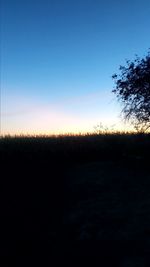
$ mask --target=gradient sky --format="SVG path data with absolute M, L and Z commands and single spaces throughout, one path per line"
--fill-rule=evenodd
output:
M 101 0 L 1 0 L 1 134 L 48 134 L 57 133 L 93 131 L 95 125 L 100 122 L 108 126 L 114 124 L 119 128 L 120 126 L 120 119 L 119 117 L 121 108 L 112 92 L 114 84 L 111 77 L 116 71 L 118 74 L 119 65 L 124 65 L 126 59 L 134 59 L 136 54 L 143 57 L 147 52 L 150 45 L 150 0 Z

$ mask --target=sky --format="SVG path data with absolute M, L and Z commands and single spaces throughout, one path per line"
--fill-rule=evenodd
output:
M 113 73 L 118 73 L 120 65 L 125 65 L 125 59 L 133 60 L 137 53 L 141 58 L 146 54 L 150 45 L 150 0 L 144 0 L 61 0 L 1 0 L 1 67 L 1 134 L 47 134 L 80 133 L 93 131 L 95 126 L 101 122 L 109 127 L 112 125 L 118 129 L 124 126 L 120 117 L 121 105 L 117 101 L 116 97 L 112 92 L 114 85 L 112 78 Z

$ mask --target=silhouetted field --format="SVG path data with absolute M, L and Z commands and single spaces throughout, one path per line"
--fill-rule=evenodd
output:
M 150 172 L 150 134 L 141 134 L 113 135 L 97 135 L 50 137 L 41 138 L 37 137 L 6 137 L 0 139 L 1 163 L 1 237 L 1 258 L 2 266 L 10 266 L 14 264 L 21 266 L 26 265 L 31 257 L 33 266 L 36 259 L 41 260 L 42 266 L 59 266 L 63 263 L 67 266 L 84 266 L 86 262 L 98 266 L 135 266 L 149 266 L 150 262 Z M 78 259 L 80 255 L 82 259 L 79 264 Z

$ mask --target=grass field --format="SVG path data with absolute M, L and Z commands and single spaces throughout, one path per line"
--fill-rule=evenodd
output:
M 78 255 L 82 256 L 84 263 L 94 259 L 97 266 L 112 266 L 113 261 L 116 266 L 150 266 L 150 140 L 150 134 L 143 134 L 109 134 L 105 135 L 68 136 L 52 137 L 4 137 L 0 139 L 1 165 L 1 220 L 2 224 L 1 253 L 3 266 L 9 266 L 6 261 L 22 266 L 27 254 L 36 257 L 43 250 L 45 257 L 51 258 L 55 256 L 56 267 L 59 260 L 63 263 L 65 255 L 72 254 L 72 262 L 68 260 L 65 266 L 80 266 L 77 262 Z M 76 244 L 76 249 L 71 249 Z M 51 245 L 53 249 L 49 250 Z

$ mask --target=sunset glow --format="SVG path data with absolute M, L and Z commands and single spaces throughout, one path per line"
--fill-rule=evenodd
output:
M 134 1 L 106 1 L 80 0 L 74 1 L 62 0 L 50 1 L 43 0 L 34 1 L 2 0 L 2 28 L 1 35 L 2 39 L 1 56 L 2 60 L 1 67 L 1 135 L 40 134 L 90 133 L 94 131 L 94 126 L 101 123 L 111 129 L 113 124 L 114 129 L 119 130 L 130 130 L 129 125 L 124 125 L 120 116 L 120 112 L 122 108 L 111 91 L 114 85 L 111 76 L 118 71 L 119 65 L 124 64 L 126 59 L 132 59 L 136 53 L 142 57 L 148 48 L 150 43 L 150 37 L 148 23 L 150 23 L 150 2 L 147 0 L 140 0 L 136 2 L 136 8 Z

